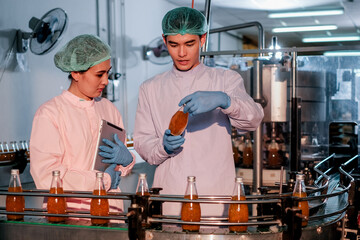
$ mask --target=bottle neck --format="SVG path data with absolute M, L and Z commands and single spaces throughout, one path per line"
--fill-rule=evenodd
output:
M 21 187 L 21 184 L 20 179 L 18 174 L 11 174 L 11 175 L 9 183 L 9 187 Z
M 141 195 L 145 195 L 149 193 L 148 185 L 146 179 L 140 178 L 138 182 L 136 194 L 137 193 Z
M 51 188 L 62 188 L 62 183 L 60 178 L 61 177 L 57 175 L 53 175 L 52 183 L 51 184 Z
M 239 201 L 241 196 L 245 197 L 245 193 L 243 184 L 239 182 L 235 182 L 235 186 L 233 191 L 233 195 L 231 196 L 236 197 L 237 197 L 237 198 Z
M 295 185 L 294 187 L 294 191 L 292 192 L 297 193 L 304 193 L 306 192 L 305 183 L 304 185 L 304 180 L 296 179 Z
M 186 190 L 185 195 L 187 196 L 191 196 L 198 195 L 195 182 L 193 181 L 188 181 Z
M 106 195 L 105 187 L 103 179 L 103 177 L 97 176 L 95 183 L 93 194 L 96 195 Z

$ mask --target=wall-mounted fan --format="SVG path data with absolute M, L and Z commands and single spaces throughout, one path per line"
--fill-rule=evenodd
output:
M 24 32 L 20 30 L 17 31 L 17 50 L 20 54 L 26 52 L 29 47 L 31 51 L 35 54 L 40 55 L 44 54 L 50 51 L 58 42 L 61 36 L 66 29 L 67 25 L 68 18 L 66 12 L 60 8 L 56 8 L 49 11 L 40 19 L 32 17 L 29 22 L 29 27 L 34 31 L 30 32 Z
M 162 65 L 170 63 L 172 60 L 170 56 L 166 46 L 163 41 L 162 37 L 158 37 L 153 40 L 146 46 L 143 46 L 143 56 L 144 60 L 148 60 L 153 63 L 156 64 Z

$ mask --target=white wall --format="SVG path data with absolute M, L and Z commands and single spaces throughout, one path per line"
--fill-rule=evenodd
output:
M 68 41 L 77 35 L 85 33 L 91 33 L 96 34 L 96 0 L 64 0 L 60 1 L 48 0 L 1 0 L 0 13 L 0 142 L 7 141 L 29 140 L 33 116 L 36 110 L 42 103 L 59 94 L 68 87 L 67 74 L 62 72 L 53 65 L 53 55 Z M 161 34 L 161 20 L 165 13 L 176 6 L 164 0 L 125 0 L 125 31 L 127 42 L 127 57 L 126 61 L 128 112 L 128 132 L 133 133 L 139 85 L 148 78 L 171 68 L 171 63 L 166 65 L 156 65 L 142 59 L 142 47 Z M 29 71 L 18 71 L 14 53 L 10 58 L 10 62 L 5 67 L 5 59 L 14 37 L 16 28 L 28 32 L 32 31 L 27 25 L 32 16 L 40 18 L 48 11 L 57 7 L 64 9 L 68 13 L 69 23 L 67 30 L 58 46 L 49 53 L 41 56 L 33 54 L 29 49 L 24 55 Z M 102 10 L 101 21 L 101 36 L 106 36 L 106 18 Z M 104 8 L 105 1 L 100 0 L 101 8 Z M 120 110 L 121 102 L 114 103 Z M 230 45 L 228 40 L 225 45 Z
M 69 0 L 58 1 L 38 0 L 1 0 L 0 17 L 0 141 L 29 140 L 33 116 L 37 108 L 43 103 L 68 88 L 67 74 L 62 72 L 54 66 L 53 57 L 57 50 L 68 41 L 78 34 L 89 33 L 96 34 L 96 0 L 79 0 L 75 1 Z M 135 1 L 125 0 L 126 15 L 126 34 L 131 42 L 131 47 L 127 64 L 128 68 L 127 73 L 129 108 L 129 121 L 130 129 L 133 129 L 137 98 L 137 91 L 139 84 L 149 77 L 165 70 L 165 66 L 158 66 L 142 60 L 140 49 L 155 37 L 161 35 L 161 19 L 165 12 L 174 7 L 165 1 L 159 0 L 139 0 Z M 25 61 L 28 65 L 28 71 L 24 72 L 19 70 L 16 61 L 16 56 L 14 52 L 6 65 L 5 59 L 15 36 L 15 30 L 20 29 L 27 32 L 31 32 L 27 22 L 34 16 L 40 19 L 46 12 L 58 6 L 68 13 L 69 25 L 57 47 L 47 54 L 39 56 L 34 54 L 29 50 L 24 54 Z M 108 30 L 102 26 L 102 31 Z M 106 1 L 100 1 L 102 5 Z

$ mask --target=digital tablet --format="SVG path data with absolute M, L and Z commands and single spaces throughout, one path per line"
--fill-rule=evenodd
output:
M 114 134 L 117 134 L 120 141 L 121 140 L 125 145 L 126 135 L 126 131 L 123 129 L 105 120 L 101 120 L 101 123 L 100 123 L 98 136 L 93 163 L 93 165 L 92 169 L 94 170 L 105 171 L 105 169 L 110 165 L 106 163 L 101 162 L 104 158 L 98 154 L 100 151 L 99 146 L 103 145 L 107 145 L 101 140 L 105 138 L 113 142 L 114 142 Z

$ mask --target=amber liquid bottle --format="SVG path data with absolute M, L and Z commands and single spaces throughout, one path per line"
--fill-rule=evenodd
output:
M 137 185 L 136 190 L 136 195 L 141 196 L 150 196 L 148 185 L 146 177 L 147 175 L 144 173 L 140 173 L 139 176 Z M 145 222 L 148 216 L 148 211 L 147 213 L 144 209 L 148 203 L 148 198 L 142 197 L 144 198 L 138 198 L 138 204 L 141 206 L 142 210 L 142 217 L 144 221 L 142 223 L 143 228 L 144 227 L 148 227 L 149 225 L 149 224 Z
M 268 149 L 269 150 L 268 159 L 268 164 L 270 168 L 273 168 L 279 166 L 280 162 L 279 150 L 279 146 L 275 139 L 272 139 Z
M 200 203 L 192 202 L 185 202 L 182 204 L 181 213 L 181 220 L 183 221 L 196 222 L 200 222 L 201 216 L 201 212 Z M 198 195 L 195 182 L 196 179 L 195 176 L 188 176 L 187 181 L 187 185 L 185 194 L 184 198 L 187 199 L 194 200 L 198 199 Z M 200 225 L 195 225 L 183 224 L 181 228 L 185 231 L 195 232 L 198 232 L 200 228 Z
M 25 204 L 24 196 L 16 195 L 8 195 L 6 198 L 6 211 L 13 212 L 24 212 Z M 19 174 L 19 170 L 17 169 L 11 169 L 11 174 L 8 191 L 11 192 L 22 192 L 22 188 L 20 179 Z M 24 216 L 22 215 L 14 215 L 8 214 L 7 217 L 8 220 L 23 220 Z
M 229 209 L 229 222 L 233 223 L 248 222 L 248 208 L 247 204 L 237 203 L 231 203 Z M 243 181 L 241 177 L 236 177 L 235 180 L 235 185 L 233 193 L 231 200 L 240 201 L 246 200 L 244 188 L 243 183 Z M 229 230 L 232 232 L 243 232 L 247 230 L 247 226 L 229 226 Z
M 297 174 L 296 176 L 296 180 L 293 192 L 293 196 L 302 198 L 307 197 L 306 189 L 304 184 L 305 176 L 304 174 Z M 302 215 L 309 217 L 309 206 L 308 201 L 299 201 L 298 206 L 301 210 L 302 211 Z M 302 225 L 303 227 L 307 226 L 308 222 L 307 220 L 303 219 L 302 221 Z
M 48 197 L 47 208 L 47 212 L 50 214 L 65 214 L 66 212 L 66 201 L 65 197 Z M 64 193 L 61 180 L 60 177 L 60 170 L 56 170 L 52 172 L 52 180 L 49 193 L 52 194 L 62 194 Z M 60 217 L 54 216 L 56 217 L 52 217 L 48 216 L 48 221 L 54 223 L 64 222 L 66 218 L 64 217 Z
M 187 126 L 189 113 L 184 113 L 183 110 L 183 105 L 172 117 L 169 124 L 169 128 L 171 132 L 171 134 L 175 136 L 180 135 L 183 133 L 186 127 Z
M 109 203 L 108 199 L 104 198 L 92 198 L 91 201 L 90 210 L 90 214 L 93 216 L 109 216 Z M 94 188 L 93 193 L 93 195 L 98 196 L 105 196 L 106 192 L 103 180 L 104 173 L 102 172 L 97 172 L 96 175 L 96 179 Z M 91 221 L 92 225 L 107 225 L 109 221 L 110 220 L 106 219 L 92 218 Z
M 139 176 L 138 182 L 136 190 L 136 195 L 143 196 L 150 196 L 148 185 L 145 173 L 140 173 Z
M 251 141 L 248 137 L 245 141 L 245 144 L 243 152 L 243 165 L 246 167 L 251 167 L 253 164 L 253 150 Z

